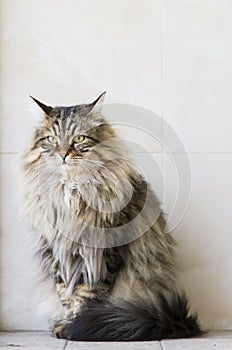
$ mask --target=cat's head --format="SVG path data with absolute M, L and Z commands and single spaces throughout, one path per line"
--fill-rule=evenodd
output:
M 43 112 L 43 116 L 40 125 L 35 131 L 33 142 L 30 152 L 35 155 L 40 161 L 51 162 L 57 166 L 74 166 L 83 159 L 88 158 L 96 158 L 99 149 L 99 145 L 114 138 L 114 132 L 103 116 L 101 112 L 102 103 L 105 96 L 105 91 L 94 102 L 87 104 L 82 104 L 69 107 L 52 107 L 46 105 L 32 97 L 35 102 L 39 105 Z

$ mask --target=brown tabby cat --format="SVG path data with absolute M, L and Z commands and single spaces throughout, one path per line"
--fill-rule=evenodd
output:
M 56 336 L 73 340 L 116 341 L 157 340 L 165 338 L 175 338 L 196 336 L 202 333 L 195 314 L 190 316 L 186 298 L 177 286 L 174 259 L 174 242 L 172 237 L 164 232 L 165 220 L 157 198 L 144 179 L 134 168 L 129 158 L 125 155 L 124 146 L 102 114 L 101 107 L 105 92 L 94 103 L 65 107 L 49 107 L 33 98 L 44 112 L 40 125 L 35 130 L 31 145 L 23 158 L 23 169 L 25 176 L 25 211 L 35 229 L 38 240 L 36 250 L 41 262 L 41 267 L 47 277 L 53 279 L 64 311 L 63 318 L 54 325 L 53 331 Z

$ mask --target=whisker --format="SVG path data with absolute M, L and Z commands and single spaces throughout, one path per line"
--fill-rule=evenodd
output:
M 82 167 L 83 165 L 90 170 L 94 171 L 93 170 L 102 177 L 106 178 L 114 182 L 114 183 L 119 180 L 118 179 L 114 173 L 103 165 L 103 162 L 99 161 L 95 161 L 97 162 L 90 160 L 85 160 L 81 163 Z M 104 173 L 103 171 L 100 171 L 104 169 Z

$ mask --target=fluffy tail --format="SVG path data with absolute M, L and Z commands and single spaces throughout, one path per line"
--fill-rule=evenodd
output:
M 183 338 L 198 336 L 202 334 L 196 315 L 189 315 L 189 308 L 185 295 L 174 295 L 171 301 L 167 301 L 164 296 L 160 295 L 160 299 L 159 308 L 153 307 L 147 304 L 139 305 L 125 302 L 120 300 L 114 301 L 108 301 L 96 300 L 89 302 L 81 314 L 74 319 L 74 321 L 66 326 L 63 331 L 63 337 L 71 340 L 86 341 L 146 341 L 166 339 Z

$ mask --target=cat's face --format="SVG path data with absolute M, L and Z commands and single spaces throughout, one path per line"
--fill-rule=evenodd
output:
M 80 163 L 83 159 L 89 159 L 97 157 L 99 150 L 99 144 L 114 137 L 114 133 L 109 125 L 105 120 L 101 113 L 100 105 L 102 102 L 104 96 L 102 94 L 96 101 L 90 104 L 80 105 L 69 107 L 48 107 L 36 100 L 35 101 L 44 110 L 44 115 L 41 124 L 35 133 L 33 143 L 32 151 L 36 152 L 39 157 L 40 161 L 52 164 L 55 166 L 69 167 L 73 167 Z

